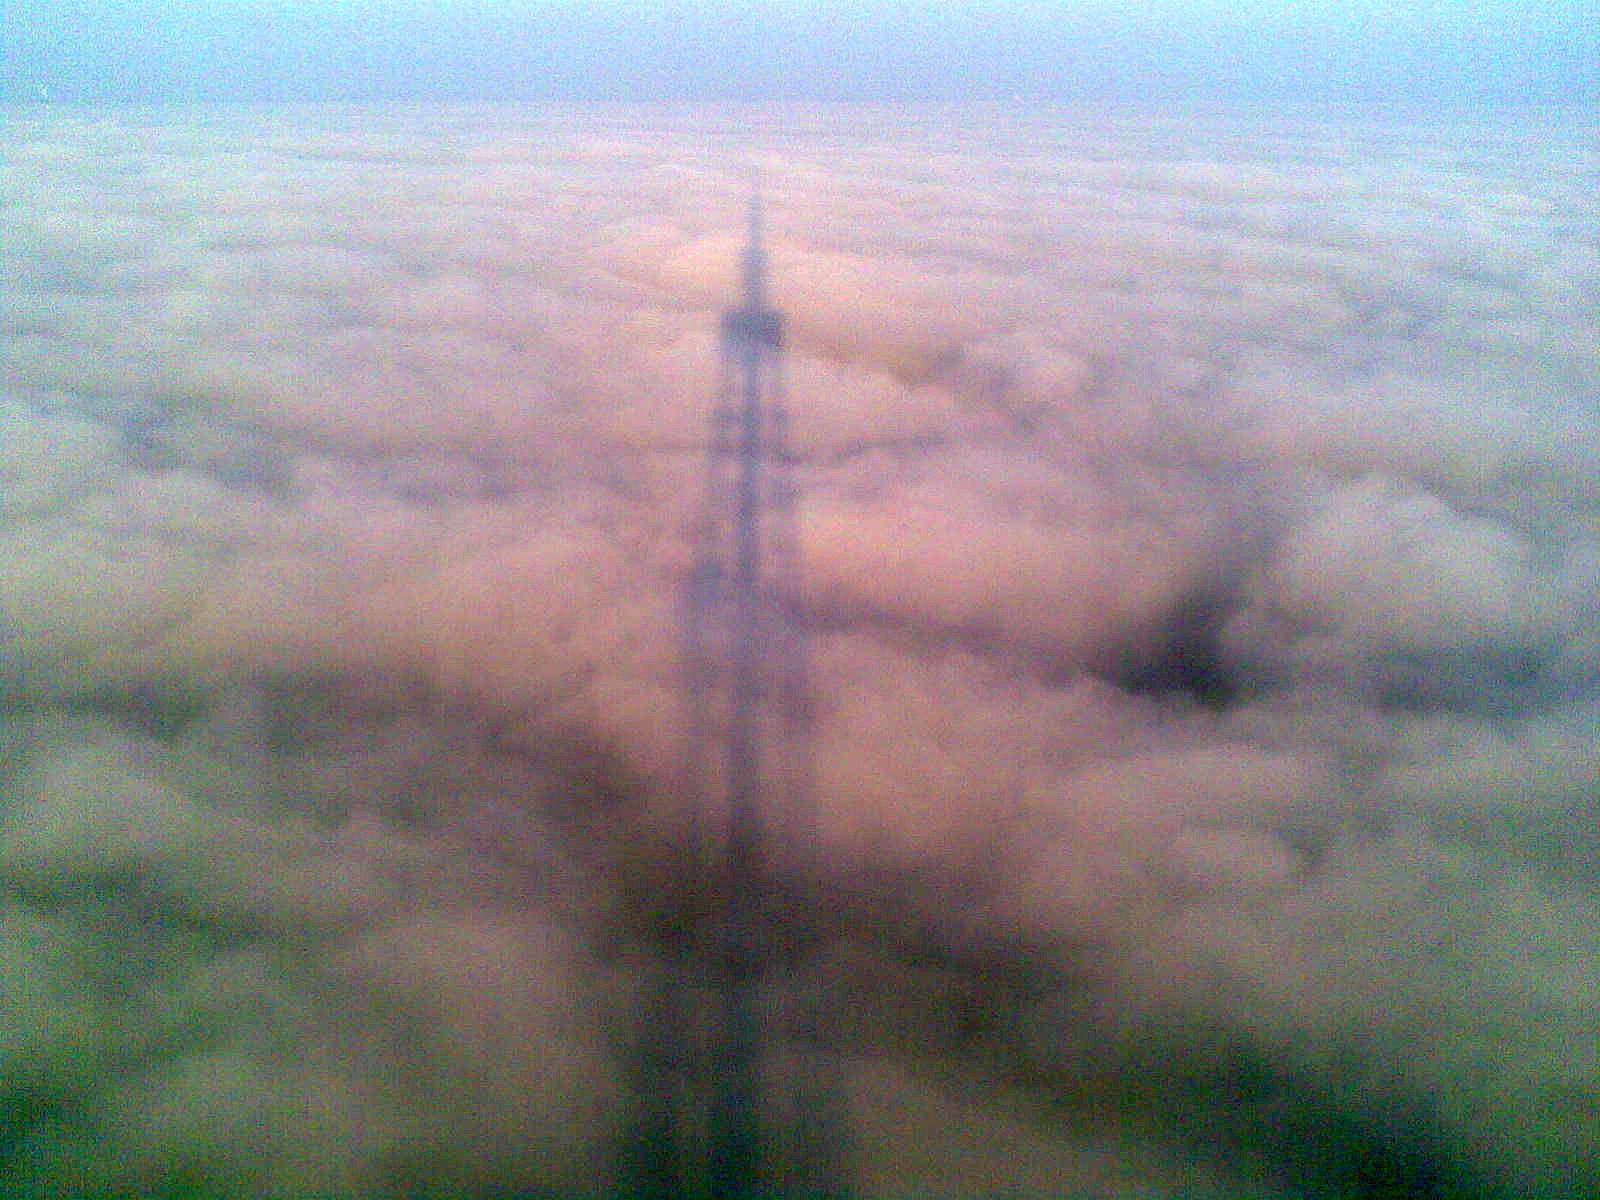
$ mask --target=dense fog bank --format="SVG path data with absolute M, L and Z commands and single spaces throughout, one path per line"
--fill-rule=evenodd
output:
M 1600 487 L 1600 160 L 1585 116 L 1159 116 L 1121 109 L 660 107 L 13 109 L 0 114 L 0 929 L 0 1191 L 18 1195 L 584 1195 L 606 1185 L 626 1107 L 627 1016 L 683 889 L 675 600 L 698 496 L 719 310 L 734 294 L 747 163 L 763 170 L 776 304 L 787 314 L 801 550 L 817 709 L 817 830 L 831 902 L 805 909 L 821 948 L 809 969 L 832 981 L 861 1190 L 886 1194 L 1575 1196 L 1600 1188 Z

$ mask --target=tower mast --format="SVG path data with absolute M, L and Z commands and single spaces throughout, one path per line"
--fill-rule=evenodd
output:
M 706 453 L 703 506 L 695 529 L 692 564 L 682 592 L 683 679 L 689 719 L 683 785 L 693 811 L 689 856 L 700 877 L 700 906 L 688 915 L 672 962 L 644 1017 L 637 1174 L 632 1194 L 680 1200 L 749 1200 L 757 1196 L 832 1196 L 837 1122 L 815 1080 L 798 1089 L 775 1068 L 787 1054 L 791 1073 L 807 1070 L 799 1055 L 814 1050 L 814 1024 L 777 1010 L 768 996 L 790 947 L 783 943 L 779 899 L 792 900 L 810 841 L 810 715 L 807 658 L 798 602 L 798 572 L 787 414 L 782 382 L 783 319 L 770 303 L 760 191 L 753 181 L 737 303 L 721 313 L 719 378 Z
M 754 188 L 749 204 L 747 244 L 741 256 L 742 302 L 722 315 L 723 388 L 714 420 L 730 425 L 733 460 L 730 526 L 726 531 L 726 597 L 721 602 L 727 637 L 725 826 L 714 929 L 720 1033 L 714 1040 L 708 1171 L 709 1192 L 717 1200 L 739 1200 L 756 1194 L 760 1170 L 761 1131 L 759 986 L 768 953 L 763 852 L 767 824 L 763 801 L 763 757 L 769 673 L 773 662 L 770 580 L 764 569 L 768 463 L 778 444 L 772 413 L 777 406 L 782 344 L 782 317 L 768 306 L 760 195 Z

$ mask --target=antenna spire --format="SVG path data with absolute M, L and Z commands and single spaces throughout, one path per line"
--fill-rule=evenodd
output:
M 748 204 L 747 243 L 741 258 L 743 272 L 744 300 L 747 309 L 754 311 L 766 308 L 766 255 L 763 243 L 763 217 L 761 191 L 761 180 L 759 168 L 752 167 L 750 173 L 750 194 Z

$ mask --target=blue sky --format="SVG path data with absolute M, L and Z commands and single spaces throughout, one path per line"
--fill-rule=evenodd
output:
M 1414 3 L 1175 0 L 927 4 L 782 0 L 555 3 L 538 0 L 164 0 L 0 0 L 0 99 L 123 102 L 176 100 L 763 99 L 853 100 L 1101 99 L 1204 102 L 1249 99 L 1597 103 L 1600 43 L 1593 0 L 1516 4 L 1498 0 Z

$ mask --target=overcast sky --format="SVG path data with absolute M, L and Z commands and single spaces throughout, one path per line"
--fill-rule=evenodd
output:
M 1430 3 L 1167 0 L 1069 0 L 1027 3 L 980 0 L 949 4 L 841 3 L 830 0 L 740 0 L 720 4 L 450 0 L 213 0 L 15 0 L 1 5 L 0 100 L 119 102 L 188 100 L 805 99 L 838 100 L 1101 99 L 1206 102 L 1259 98 L 1338 102 L 1595 103 L 1600 41 L 1589 0 L 1440 0 Z

